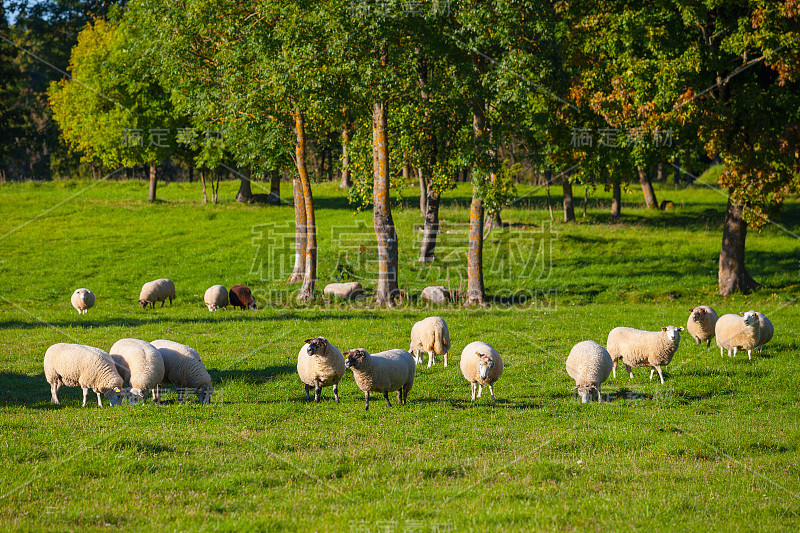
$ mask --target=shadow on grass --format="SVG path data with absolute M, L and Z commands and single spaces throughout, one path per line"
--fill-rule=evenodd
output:
M 47 382 L 43 372 L 34 376 L 13 372 L 0 372 L 0 405 L 6 405 L 11 404 L 33 406 L 37 408 L 59 408 L 59 405 L 50 404 L 50 386 Z M 59 392 L 59 400 L 62 400 L 62 396 L 71 398 L 72 394 L 64 394 L 68 389 L 63 386 Z M 76 392 L 75 398 L 82 402 L 82 393 L 80 388 L 75 388 Z M 33 405 L 43 401 L 49 402 L 45 404 Z

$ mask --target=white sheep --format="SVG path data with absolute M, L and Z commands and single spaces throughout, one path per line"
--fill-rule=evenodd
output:
M 599 344 L 593 341 L 583 341 L 576 344 L 571 350 L 566 361 L 566 370 L 570 377 L 575 380 L 577 390 L 583 404 L 591 402 L 593 390 L 597 392 L 598 402 L 602 402 L 601 384 L 606 381 L 611 373 L 613 364 L 609 352 Z
M 460 366 L 463 376 L 471 384 L 472 402 L 481 397 L 483 385 L 488 385 L 491 398 L 494 402 L 493 384 L 501 377 L 503 369 L 502 359 L 497 351 L 487 343 L 475 340 L 464 348 L 461 355 Z
M 75 290 L 71 297 L 71 304 L 79 314 L 86 314 L 90 308 L 94 306 L 95 302 L 95 296 L 91 290 L 84 288 L 80 288 Z
M 391 407 L 388 396 L 388 392 L 397 391 L 399 405 L 405 405 L 408 394 L 413 384 L 416 366 L 412 354 L 400 349 L 393 349 L 377 353 L 372 355 L 364 349 L 354 349 L 347 352 L 345 366 L 353 371 L 356 383 L 365 395 L 365 410 L 369 409 L 369 392 L 382 392 L 387 403 Z
M 165 370 L 164 362 L 159 350 L 147 342 L 137 339 L 124 338 L 118 341 L 108 350 L 113 359 L 119 373 L 125 382 L 130 384 L 131 388 L 128 392 L 128 398 L 143 403 L 144 397 L 151 390 L 153 400 L 159 400 L 157 386 L 164 380 Z
M 149 303 L 154 308 L 156 302 L 160 301 L 163 307 L 166 300 L 169 299 L 170 303 L 176 298 L 175 285 L 170 279 L 164 278 L 145 283 L 142 287 L 139 298 L 139 304 L 145 309 Z
M 310 400 L 309 392 L 313 388 L 315 393 L 314 398 L 315 402 L 319 402 L 321 398 L 321 392 L 323 387 L 332 385 L 335 401 L 339 403 L 338 384 L 345 372 L 345 363 L 342 353 L 323 336 L 306 340 L 298 355 L 297 368 L 298 375 L 305 386 L 306 400 Z
M 446 322 L 438 316 L 424 318 L 422 321 L 416 322 L 412 328 L 411 335 L 411 339 L 409 352 L 413 354 L 417 365 L 422 364 L 423 360 L 422 356 L 422 352 L 427 352 L 429 357 L 428 362 L 428 369 L 435 363 L 435 354 L 444 355 L 444 367 L 447 367 L 447 357 L 451 345 L 448 328 Z
M 630 379 L 634 379 L 631 367 L 651 367 L 650 379 L 653 379 L 654 371 L 658 372 L 662 385 L 664 381 L 662 368 L 670 363 L 679 346 L 680 340 L 680 331 L 684 331 L 683 327 L 666 326 L 661 328 L 661 331 L 647 331 L 626 327 L 616 327 L 609 334 L 607 342 L 607 348 L 612 360 L 612 372 L 616 378 L 616 368 L 618 360 L 622 358 Z
M 687 322 L 686 329 L 698 345 L 702 342 L 706 343 L 708 347 L 715 334 L 715 328 L 718 316 L 715 310 L 709 306 L 702 305 L 689 309 L 690 313 Z
M 77 344 L 57 343 L 48 348 L 44 357 L 44 374 L 51 387 L 51 403 L 59 404 L 57 393 L 61 386 L 80 386 L 83 391 L 83 401 L 82 406 L 86 407 L 88 394 L 90 388 L 97 394 L 98 404 L 102 408 L 101 394 L 107 398 L 111 406 L 119 406 L 124 395 L 121 389 L 124 381 L 117 371 L 111 356 L 106 352 L 98 348 Z
M 335 297 L 348 300 L 353 300 L 364 297 L 364 291 L 362 285 L 358 282 L 347 282 L 343 283 L 331 283 L 326 285 L 323 290 L 323 295 Z
M 209 311 L 213 311 L 227 307 L 229 300 L 228 291 L 224 285 L 213 285 L 205 291 L 204 298 L 204 304 L 208 307 Z
M 192 389 L 202 404 L 210 404 L 213 388 L 210 376 L 201 360 L 197 351 L 189 346 L 168 340 L 159 339 L 149 343 L 160 352 L 164 365 L 164 375 L 163 382 L 172 384 L 176 387 L 179 402 L 183 401 L 183 397 L 186 389 Z
M 757 311 L 757 315 L 759 319 L 759 335 L 758 352 L 761 353 L 763 346 L 771 340 L 774 335 L 774 327 L 770 320 L 763 314 Z
M 758 346 L 760 342 L 760 328 L 758 314 L 754 311 L 746 311 L 748 312 L 737 314 L 725 314 L 718 319 L 715 329 L 716 341 L 717 345 L 720 349 L 721 356 L 724 356 L 724 349 L 728 351 L 729 358 L 732 352 L 734 358 L 740 348 L 748 351 L 748 358 L 751 359 L 752 350 Z

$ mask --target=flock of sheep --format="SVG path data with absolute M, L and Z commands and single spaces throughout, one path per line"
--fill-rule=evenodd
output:
M 136 339 L 122 339 L 113 345 L 109 352 L 91 346 L 59 343 L 47 349 L 44 361 L 45 376 L 51 387 L 51 402 L 58 403 L 57 392 L 61 386 L 80 386 L 83 390 L 83 407 L 86 403 L 89 389 L 95 390 L 101 407 L 103 394 L 114 407 L 124 398 L 142 403 L 149 393 L 158 401 L 160 384 L 173 384 L 177 389 L 180 402 L 186 390 L 193 390 L 201 402 L 209 404 L 213 390 L 210 377 L 195 349 L 169 340 L 157 340 L 150 343 Z M 409 350 L 394 349 L 372 354 L 362 348 L 352 349 L 343 354 L 325 336 L 306 340 L 298 355 L 297 370 L 309 401 L 312 388 L 315 401 L 320 402 L 323 387 L 332 386 L 335 401 L 339 402 L 338 385 L 348 367 L 352 370 L 356 384 L 365 396 L 365 409 L 369 408 L 370 392 L 382 393 L 390 407 L 388 393 L 397 391 L 399 405 L 404 405 L 413 384 L 417 365 L 423 364 L 423 352 L 428 354 L 428 369 L 434 364 L 436 355 L 443 355 L 445 368 L 451 344 L 447 324 L 442 318 L 433 316 L 414 323 Z M 650 380 L 656 371 L 664 384 L 663 368 L 670 363 L 680 344 L 680 333 L 684 328 L 669 325 L 657 332 L 617 326 L 609 333 L 606 348 L 591 340 L 579 342 L 572 348 L 566 362 L 566 371 L 575 382 L 578 395 L 583 403 L 591 402 L 594 392 L 601 403 L 601 386 L 612 374 L 616 379 L 616 368 L 620 359 L 632 380 L 632 367 L 651 367 Z M 698 345 L 704 341 L 708 347 L 713 337 L 723 354 L 736 356 L 738 350 L 747 350 L 750 358 L 754 348 L 761 349 L 774 335 L 774 327 L 766 316 L 755 311 L 719 316 L 709 305 L 691 308 L 686 329 Z M 470 383 L 472 400 L 481 397 L 483 385 L 489 387 L 491 399 L 495 400 L 493 386 L 503 372 L 503 362 L 499 353 L 486 342 L 475 341 L 468 344 L 461 353 L 460 366 L 464 378 Z M 240 284 L 227 291 L 223 285 L 214 285 L 205 292 L 204 301 L 210 312 L 230 305 L 254 309 L 255 302 L 249 289 Z M 138 302 L 144 307 L 175 298 L 175 286 L 169 279 L 160 279 L 144 284 Z M 72 293 L 72 305 L 83 314 L 95 303 L 91 290 L 81 288 Z
M 593 392 L 597 392 L 598 402 L 602 401 L 600 389 L 611 373 L 616 379 L 616 369 L 618 361 L 622 360 L 631 379 L 633 379 L 632 367 L 651 367 L 650 380 L 657 370 L 662 385 L 664 381 L 662 368 L 670 363 L 680 344 L 680 333 L 684 328 L 669 325 L 658 331 L 647 331 L 624 327 L 618 327 L 611 330 L 607 340 L 607 349 L 593 341 L 583 341 L 573 347 L 566 361 L 566 371 L 575 380 L 577 392 L 584 404 L 591 401 Z M 703 342 L 710 346 L 711 339 L 715 338 L 722 357 L 726 350 L 735 357 L 739 350 L 747 350 L 749 359 L 754 348 L 760 349 L 774 336 L 774 326 L 764 314 L 752 310 L 737 314 L 726 314 L 721 317 L 709 306 L 691 307 L 686 329 L 698 345 Z

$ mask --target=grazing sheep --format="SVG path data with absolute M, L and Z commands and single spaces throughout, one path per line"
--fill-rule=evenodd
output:
M 175 287 L 173 282 L 169 279 L 163 278 L 145 283 L 141 290 L 139 298 L 139 303 L 144 310 L 149 303 L 153 309 L 156 302 L 160 301 L 162 307 L 168 298 L 171 305 L 176 296 Z
M 204 304 L 208 307 L 209 311 L 213 311 L 227 307 L 229 300 L 228 290 L 222 285 L 213 285 L 205 291 L 204 298 Z
M 332 283 L 325 286 L 323 290 L 323 296 L 331 296 L 347 300 L 353 300 L 364 296 L 364 291 L 362 285 L 358 282 L 349 282 L 345 283 Z
M 472 402 L 481 397 L 483 385 L 488 385 L 491 398 L 494 402 L 493 385 L 501 376 L 503 369 L 502 359 L 497 351 L 488 344 L 480 341 L 474 341 L 464 348 L 461 355 L 460 366 L 463 376 L 471 384 Z
M 442 304 L 449 302 L 452 297 L 449 291 L 443 286 L 428 286 L 423 289 L 420 296 L 422 299 L 430 301 L 431 303 Z
M 576 344 L 570 352 L 566 361 L 566 370 L 570 377 L 575 380 L 576 388 L 583 404 L 592 402 L 592 390 L 597 391 L 598 403 L 602 402 L 601 384 L 607 380 L 612 370 L 612 362 L 611 357 L 607 350 L 599 344 L 593 341 L 583 341 Z
M 164 375 L 163 382 L 176 386 L 179 403 L 183 401 L 185 389 L 192 389 L 202 404 L 209 404 L 213 393 L 211 378 L 200 358 L 198 352 L 189 346 L 168 340 L 156 340 L 149 343 L 160 352 L 164 365 Z
M 411 339 L 409 352 L 413 354 L 417 365 L 422 364 L 423 360 L 422 356 L 422 352 L 427 352 L 429 356 L 428 363 L 428 369 L 435 363 L 435 354 L 444 355 L 444 367 L 447 367 L 447 357 L 451 345 L 448 328 L 446 322 L 440 317 L 435 316 L 433 317 L 428 317 L 414 324 L 411 333 Z
M 369 409 L 369 392 L 382 392 L 387 403 L 391 407 L 388 396 L 390 391 L 398 391 L 398 401 L 400 405 L 405 405 L 408 394 L 412 387 L 415 373 L 415 364 L 413 356 L 409 353 L 400 349 L 394 349 L 372 354 L 363 349 L 354 349 L 347 352 L 345 366 L 353 371 L 356 383 L 365 394 L 365 410 Z
M 91 290 L 84 288 L 80 288 L 75 290 L 71 297 L 71 304 L 79 314 L 86 314 L 90 308 L 94 306 L 95 302 L 95 296 Z
M 338 384 L 345 372 L 345 363 L 342 353 L 323 336 L 306 340 L 298 355 L 297 368 L 298 375 L 305 386 L 306 400 L 310 400 L 309 391 L 313 388 L 315 392 L 314 398 L 315 402 L 320 402 L 322 387 L 333 385 L 335 402 L 339 403 Z
M 707 346 L 710 346 L 711 339 L 715 337 L 715 328 L 718 316 L 714 309 L 709 306 L 704 305 L 689 309 L 690 313 L 687 323 L 686 329 L 698 345 L 702 342 L 706 342 Z
M 619 327 L 612 329 L 608 336 L 607 347 L 612 360 L 612 371 L 615 378 L 617 361 L 621 358 L 631 379 L 633 379 L 631 367 L 651 367 L 650 379 L 653 379 L 654 371 L 658 372 L 662 385 L 664 381 L 662 367 L 670 363 L 679 346 L 680 340 L 680 331 L 684 331 L 683 327 L 666 326 L 655 332 L 640 330 L 627 327 Z
M 760 336 L 758 346 L 758 351 L 760 354 L 764 345 L 771 340 L 774 334 L 774 327 L 770 320 L 763 314 L 757 311 L 757 313 L 759 320 L 759 334 Z
M 720 350 L 721 356 L 725 355 L 723 350 L 727 349 L 729 358 L 732 351 L 734 358 L 740 348 L 748 350 L 748 358 L 751 359 L 752 350 L 758 346 L 760 342 L 760 327 L 758 315 L 755 311 L 749 311 L 745 313 L 735 314 L 728 314 L 721 316 L 718 320 L 715 328 L 716 342 Z
M 129 398 L 142 402 L 148 391 L 152 391 L 152 400 L 159 400 L 157 385 L 163 381 L 165 374 L 165 366 L 160 351 L 150 344 L 142 340 L 126 338 L 118 341 L 112 346 L 109 352 L 115 363 L 117 370 L 124 381 L 130 384 Z
M 239 307 L 243 309 L 256 309 L 256 303 L 249 288 L 243 285 L 233 285 L 229 292 L 229 303 L 235 308 Z
M 98 348 L 76 344 L 59 343 L 51 346 L 47 349 L 44 359 L 44 374 L 51 387 L 51 403 L 59 404 L 57 393 L 61 386 L 80 386 L 83 391 L 83 399 L 82 406 L 86 407 L 88 394 L 90 388 L 97 394 L 98 404 L 102 408 L 101 394 L 107 398 L 111 406 L 119 406 L 124 395 L 121 389 L 123 385 L 123 380 L 117 371 L 111 356 L 106 352 Z

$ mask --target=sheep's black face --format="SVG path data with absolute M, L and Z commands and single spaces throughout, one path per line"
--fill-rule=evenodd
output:
M 146 308 L 149 302 L 146 300 L 139 300 L 139 303 L 140 305 L 143 309 Z
M 315 355 L 324 351 L 327 345 L 327 340 L 323 337 L 316 337 L 318 338 L 308 339 L 304 342 L 309 345 L 307 352 L 309 356 Z
M 364 349 L 357 349 L 347 352 L 347 357 L 344 365 L 348 368 L 352 368 L 359 369 L 364 361 L 364 357 L 366 353 Z

